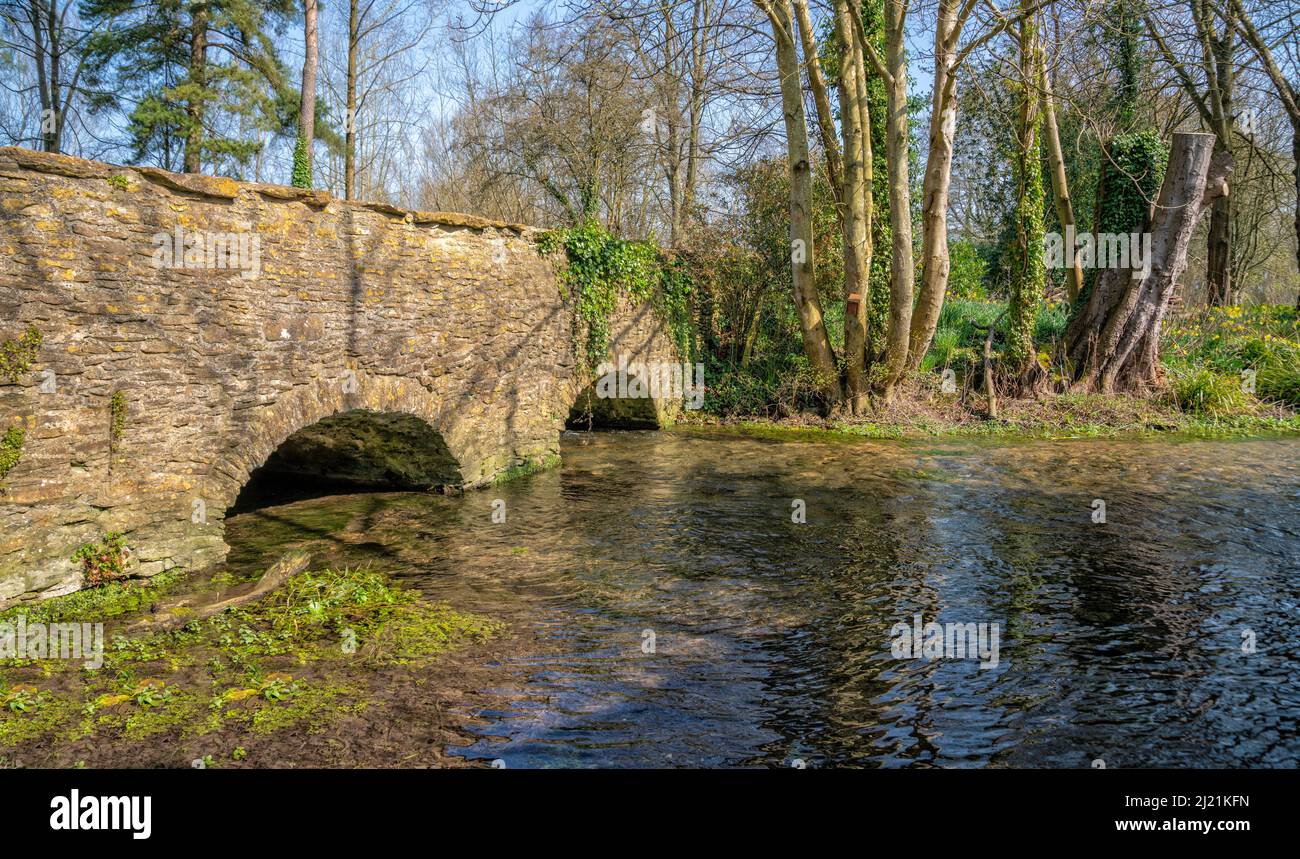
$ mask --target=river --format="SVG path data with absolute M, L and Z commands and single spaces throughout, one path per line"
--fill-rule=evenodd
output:
M 527 629 L 538 652 L 492 667 L 498 706 L 466 722 L 476 741 L 456 753 L 510 767 L 810 766 L 1294 767 L 1300 764 L 1300 669 L 1300 438 L 1229 441 L 1142 440 L 857 442 L 775 441 L 711 431 L 565 433 L 561 468 L 459 497 L 412 493 L 340 494 L 255 510 L 227 521 L 233 568 L 251 570 L 290 546 L 308 546 L 316 564 L 368 564 L 435 599 Z M 919 615 L 919 623 L 984 624 L 998 634 L 996 660 L 892 652 Z

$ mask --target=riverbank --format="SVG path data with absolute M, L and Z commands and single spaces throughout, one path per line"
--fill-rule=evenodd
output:
M 807 413 L 775 418 L 763 416 L 718 416 L 684 411 L 677 428 L 688 431 L 726 430 L 787 440 L 864 439 L 920 439 L 952 437 L 1023 439 L 1116 438 L 1172 435 L 1200 438 L 1227 438 L 1300 433 L 1300 412 L 1280 404 L 1263 404 L 1222 414 L 1200 414 L 1182 410 L 1164 398 L 1115 395 L 1061 394 L 1026 400 L 999 400 L 997 418 L 990 419 L 982 396 L 943 394 L 936 383 L 914 381 L 895 402 L 863 417 L 823 417 Z
M 187 607 L 236 584 L 227 572 L 206 578 L 167 573 L 150 580 L 120 582 L 0 612 L 0 623 L 20 632 L 18 658 L 0 660 L 0 765 L 12 767 L 410 767 L 467 765 L 445 751 L 470 741 L 460 729 L 464 714 L 482 709 L 473 691 L 487 687 L 486 666 L 517 654 L 520 645 L 501 623 L 424 599 L 382 574 L 361 568 L 317 570 L 299 574 L 263 599 L 168 631 L 140 629 L 170 613 L 183 623 Z M 52 637 L 54 624 L 86 624 L 78 659 L 56 658 L 34 644 L 36 633 Z M 103 624 L 102 636 L 93 636 L 94 624 Z

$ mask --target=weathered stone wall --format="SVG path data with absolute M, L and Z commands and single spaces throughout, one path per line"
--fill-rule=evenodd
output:
M 77 546 L 110 531 L 126 532 L 136 574 L 149 575 L 174 566 L 203 566 L 224 559 L 223 514 L 247 479 L 289 435 L 324 418 L 353 409 L 413 415 L 434 428 L 455 460 L 464 487 L 482 486 L 511 466 L 554 456 L 569 408 L 590 378 L 575 366 L 572 309 L 556 282 L 555 262 L 536 253 L 533 229 L 445 213 L 423 213 L 336 200 L 320 192 L 115 166 L 0 147 L 0 340 L 17 338 L 31 325 L 44 335 L 35 363 L 15 381 L 0 378 L 0 433 L 16 423 L 26 427 L 25 445 L 0 494 L 0 603 L 74 590 L 82 580 L 70 557 Z M 175 266 L 170 254 L 158 264 L 156 235 L 179 229 L 190 236 L 217 233 L 256 238 L 260 271 Z M 611 351 L 647 361 L 676 361 L 670 340 L 650 307 L 623 308 L 614 320 Z M 110 400 L 116 391 L 125 397 L 125 425 L 118 441 L 112 439 Z

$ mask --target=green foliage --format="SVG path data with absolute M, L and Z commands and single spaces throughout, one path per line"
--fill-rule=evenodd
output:
M 950 269 L 947 296 L 952 299 L 965 300 L 986 300 L 987 296 L 984 281 L 988 268 L 987 262 L 973 243 L 962 238 L 949 243 L 949 253 Z
M 725 417 L 756 416 L 783 417 L 818 409 L 820 402 L 820 386 L 802 354 L 767 356 L 742 367 L 715 359 L 706 360 L 705 377 L 708 381 L 702 409 L 705 413 Z
M 288 699 L 300 691 L 299 685 L 287 676 L 273 674 L 262 683 L 259 689 L 259 693 L 263 699 L 274 702 Z
M 1294 408 L 1300 408 L 1300 359 L 1293 357 L 1286 361 L 1271 362 L 1257 371 L 1256 386 L 1256 394 L 1262 399 L 1286 404 Z
M 115 189 L 124 191 L 129 190 L 129 179 L 123 174 L 112 174 L 107 180 L 109 185 Z
M 8 384 L 16 384 L 21 375 L 30 369 L 36 358 L 43 341 L 43 334 L 34 326 L 29 326 L 17 340 L 9 339 L 0 341 L 0 380 Z
M 79 9 L 86 31 L 93 34 L 86 44 L 85 84 L 91 93 L 86 104 L 92 114 L 119 109 L 127 116 L 126 132 L 134 163 L 151 162 L 169 169 L 183 169 L 186 150 L 192 147 L 200 163 L 216 172 L 239 176 L 262 147 L 259 132 L 286 132 L 295 125 L 297 94 L 275 48 L 274 31 L 298 14 L 299 4 L 290 0 L 207 0 L 203 3 L 132 3 L 125 0 L 86 0 Z M 203 63 L 191 62 L 191 34 L 200 23 L 210 46 L 221 45 L 225 50 L 208 49 Z
M 25 615 L 28 622 L 98 622 L 130 612 L 139 611 L 176 586 L 183 575 L 178 568 L 149 578 L 143 587 L 128 581 L 113 582 L 94 589 L 85 589 L 66 595 L 29 604 L 20 604 L 0 612 L 0 621 L 11 621 L 19 614 Z
M 562 461 L 558 454 L 549 454 L 536 459 L 531 459 L 512 465 L 494 476 L 492 480 L 493 485 L 498 485 L 558 467 Z
M 92 587 L 123 579 L 126 575 L 127 550 L 124 536 L 118 532 L 109 532 L 97 543 L 82 544 L 72 555 L 71 560 L 81 565 L 86 583 Z
M 1004 313 L 1007 304 L 1001 302 L 950 298 L 942 307 L 931 347 L 919 368 L 924 372 L 950 367 L 956 370 L 959 377 L 982 365 L 983 345 L 988 326 L 999 324 L 1000 317 L 1004 337 L 1006 321 Z M 1063 334 L 1069 320 L 1069 306 L 1060 302 L 1038 306 L 1030 328 L 1032 332 L 1031 348 L 1037 350 L 1050 350 L 1050 345 Z
M 1140 229 L 1163 180 L 1168 158 L 1168 151 L 1155 130 L 1147 129 L 1117 136 L 1108 146 L 1102 164 L 1102 192 L 1094 230 L 1099 233 L 1129 233 Z
M 1134 122 L 1145 63 L 1141 48 L 1141 41 L 1144 31 L 1142 17 L 1144 0 L 1117 0 L 1108 11 L 1109 22 L 1103 27 L 1103 33 L 1113 44 L 1113 58 L 1119 77 L 1113 108 L 1120 127 L 1125 129 Z
M 130 692 L 131 697 L 138 706 L 146 709 L 162 705 L 169 701 L 173 696 L 173 691 L 167 687 L 163 681 L 157 680 L 144 680 Z
M 1194 368 L 1206 368 L 1229 377 L 1240 378 L 1244 370 L 1255 371 L 1255 396 L 1259 399 L 1300 408 L 1300 312 L 1292 305 L 1257 305 L 1252 307 L 1230 306 L 1207 308 L 1204 312 L 1175 321 L 1168 328 L 1163 359 L 1173 370 L 1185 373 Z
M 25 429 L 19 425 L 15 425 L 8 428 L 0 440 L 0 482 L 4 479 L 21 458 L 25 437 Z
M 293 157 L 291 183 L 292 187 L 308 189 L 313 188 L 312 161 L 304 139 L 300 136 L 296 142 Z
M 1034 324 L 1034 343 L 1044 346 L 1053 343 L 1063 336 L 1070 321 L 1071 307 L 1066 301 L 1042 304 L 1038 309 Z
M 568 262 L 561 276 L 561 282 L 574 300 L 579 324 L 575 330 L 581 355 L 588 367 L 594 367 L 604 359 L 608 348 L 609 320 L 621 294 L 634 302 L 654 301 L 684 359 L 691 355 L 691 321 L 689 301 L 694 282 L 683 262 L 668 259 L 652 241 L 634 241 L 617 238 L 596 220 L 590 219 L 574 227 L 553 231 L 542 236 L 538 248 L 544 256 L 563 249 Z
M 13 713 L 27 713 L 37 708 L 43 701 L 42 695 L 33 687 L 23 684 L 17 684 L 8 690 L 3 699 L 4 706 Z

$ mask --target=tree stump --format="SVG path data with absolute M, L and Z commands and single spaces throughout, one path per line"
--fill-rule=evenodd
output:
M 1125 265 L 1100 272 L 1067 330 L 1064 345 L 1066 365 L 1070 373 L 1070 390 L 1085 392 L 1142 392 L 1159 386 L 1164 382 L 1159 363 L 1160 331 L 1179 279 L 1186 267 L 1188 247 L 1199 220 L 1213 201 L 1228 194 L 1227 178 L 1231 171 L 1231 156 L 1214 154 L 1214 135 L 1199 133 L 1174 133 L 1167 171 L 1155 204 L 1142 225 L 1134 225 L 1137 231 L 1151 233 L 1150 269 L 1146 275 Z

